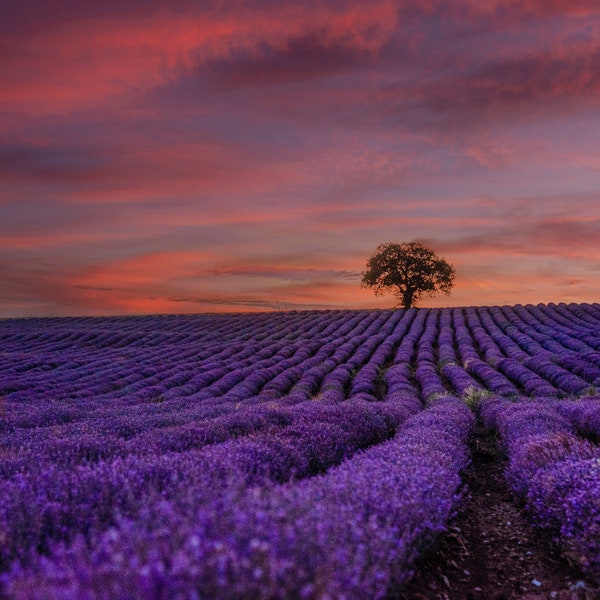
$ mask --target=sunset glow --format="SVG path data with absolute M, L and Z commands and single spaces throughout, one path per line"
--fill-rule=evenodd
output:
M 248 0 L 153 3 L 131 0 L 92 3 L 70 0 L 22 1 L 5 10 L 0 27 L 0 316 L 168 313 L 386 307 L 396 304 L 393 296 L 378 298 L 358 285 L 368 257 L 381 242 L 423 241 L 457 268 L 454 294 L 425 300 L 422 307 L 600 301 L 600 8 L 595 0 L 443 1 L 371 0 Z

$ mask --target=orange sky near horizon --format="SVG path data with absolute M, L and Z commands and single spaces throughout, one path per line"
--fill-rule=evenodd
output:
M 600 8 L 595 0 L 410 2 L 406 0 L 254 0 L 145 2 L 141 0 L 108 0 L 100 4 L 73 0 L 25 0 L 5 9 L 0 35 L 0 317 L 250 311 L 390 307 L 396 303 L 394 296 L 378 297 L 358 285 L 368 257 L 381 242 L 421 240 L 457 267 L 453 295 L 423 299 L 420 306 L 457 306 L 600 301 Z

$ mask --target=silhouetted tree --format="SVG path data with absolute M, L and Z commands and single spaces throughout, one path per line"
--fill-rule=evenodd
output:
M 410 308 L 424 293 L 433 296 L 440 291 L 450 296 L 455 276 L 454 266 L 438 256 L 431 249 L 418 242 L 408 243 L 383 243 L 378 246 L 367 262 L 367 269 L 363 274 L 361 286 L 373 288 L 376 295 L 382 295 L 386 293 L 394 293 L 400 301 L 401 305 L 404 309 Z

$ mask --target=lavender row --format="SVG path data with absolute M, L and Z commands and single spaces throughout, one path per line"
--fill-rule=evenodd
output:
M 561 414 L 555 403 L 551 401 L 525 401 L 512 403 L 504 399 L 486 399 L 481 406 L 481 412 L 485 425 L 499 432 L 502 446 L 509 459 L 506 477 L 513 490 L 525 500 L 527 510 L 535 526 L 548 533 L 567 555 L 574 559 L 589 576 L 600 582 L 600 508 L 598 501 L 600 495 L 600 449 L 589 441 L 577 436 L 575 425 Z
M 556 403 L 556 410 L 573 424 L 579 434 L 589 438 L 596 442 L 600 441 L 600 397 L 596 396 L 594 397 L 588 397 L 577 400 L 572 400 L 560 401 Z
M 3 460 L 0 466 L 0 478 L 8 478 L 20 472 L 38 470 L 50 462 L 66 468 L 131 455 L 188 451 L 246 436 L 264 433 L 277 434 L 305 420 L 307 415 L 319 422 L 333 414 L 341 414 L 359 405 L 360 395 L 338 405 L 329 403 L 308 401 L 289 406 L 275 406 L 265 403 L 228 411 L 223 403 L 181 406 L 179 411 L 176 405 L 171 407 L 171 412 L 155 414 L 148 410 L 131 411 L 128 415 L 94 419 L 45 427 L 18 429 L 2 437 Z M 390 397 L 388 403 L 375 403 L 371 406 L 365 405 L 362 410 L 371 412 L 375 415 L 384 414 L 400 403 L 405 405 L 410 401 L 414 407 L 419 405 L 414 400 Z
M 29 467 L 3 482 L 0 492 L 0 530 L 6 535 L 0 551 L 0 566 L 6 568 L 11 560 L 25 558 L 34 547 L 43 551 L 51 540 L 68 539 L 79 533 L 87 533 L 91 527 L 105 528 L 114 523 L 117 514 L 133 517 L 139 515 L 147 498 L 180 498 L 192 493 L 209 498 L 233 480 L 238 485 L 262 485 L 270 481 L 281 482 L 317 474 L 347 458 L 360 449 L 388 440 L 405 420 L 422 408 L 416 401 L 373 403 L 357 400 L 338 405 L 312 405 L 302 407 L 295 416 L 283 411 L 271 417 L 274 426 L 258 435 L 235 439 L 200 450 L 185 452 L 165 452 L 174 444 L 183 449 L 190 445 L 190 439 L 182 432 L 167 440 L 160 430 L 137 441 L 144 446 L 141 455 L 130 454 L 92 464 L 72 465 L 61 456 L 64 446 L 51 440 L 46 445 L 42 444 L 39 464 L 34 463 L 35 454 L 24 455 Z M 72 438 L 74 446 L 66 449 L 77 451 L 87 440 Z M 275 416 L 290 421 L 275 424 Z M 147 444 L 160 453 L 147 453 Z M 52 461 L 45 459 L 44 452 L 51 452 Z M 247 424 L 240 419 L 240 425 L 251 427 L 252 423 Z M 224 430 L 224 435 L 231 437 L 231 432 Z
M 426 316 L 426 311 L 418 311 L 415 309 L 409 309 L 403 322 L 406 329 L 402 331 L 401 341 L 390 364 L 383 376 L 389 394 L 399 394 L 414 397 L 419 397 L 418 388 L 412 372 L 416 345 L 422 333 Z
M 97 599 L 111 597 L 152 600 L 178 598 L 232 599 L 237 598 L 344 598 L 348 600 L 384 598 L 391 587 L 401 585 L 412 577 L 415 559 L 432 544 L 455 509 L 460 483 L 460 472 L 468 462 L 466 441 L 473 423 L 473 415 L 458 399 L 446 398 L 411 418 L 394 438 L 352 458 L 321 476 L 288 485 L 256 488 L 228 488 L 227 492 L 199 505 L 188 497 L 188 505 L 165 499 L 150 500 L 138 519 L 121 519 L 111 529 L 92 531 L 88 539 L 79 536 L 72 544 L 52 545 L 50 556 L 23 567 L 16 565 L 3 579 L 5 596 L 14 600 L 29 598 L 33 590 L 45 599 Z

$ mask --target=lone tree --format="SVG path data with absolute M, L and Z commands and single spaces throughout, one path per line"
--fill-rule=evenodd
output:
M 367 262 L 367 270 L 363 274 L 361 286 L 374 288 L 375 295 L 383 295 L 387 293 L 394 293 L 400 301 L 402 308 L 408 309 L 425 293 L 433 297 L 439 290 L 449 296 L 455 277 L 455 270 L 453 266 L 442 258 L 438 257 L 431 249 L 418 242 L 409 243 L 383 243 L 378 246 Z

